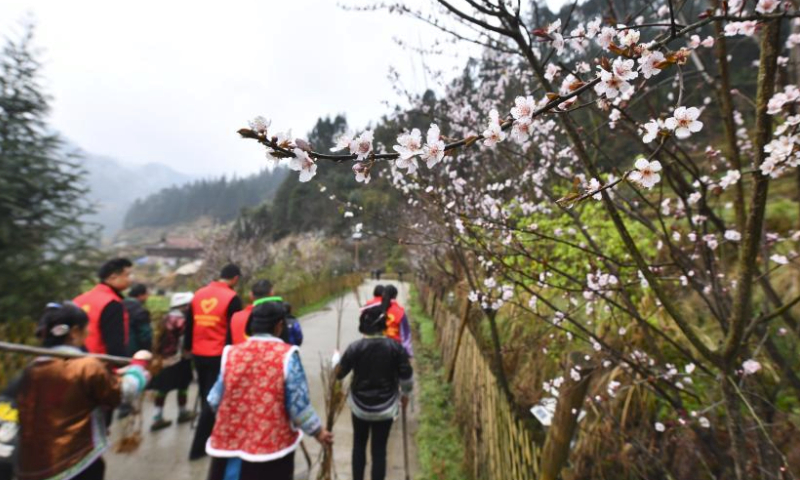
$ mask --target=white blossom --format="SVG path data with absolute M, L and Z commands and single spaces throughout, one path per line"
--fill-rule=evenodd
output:
M 675 109 L 673 116 L 665 120 L 665 125 L 669 130 L 674 130 L 677 138 L 682 139 L 688 138 L 693 133 L 699 132 L 703 128 L 703 123 L 697 120 L 701 112 L 695 107 L 691 107 L 687 108 L 682 106 Z
M 486 146 L 491 147 L 506 139 L 506 133 L 501 127 L 498 110 L 492 109 L 490 112 L 490 120 L 487 128 L 483 133 L 484 139 L 483 144 Z
M 373 142 L 373 131 L 367 130 L 358 137 L 352 140 L 349 147 L 352 155 L 353 154 L 357 155 L 357 160 L 364 160 L 369 156 L 373 149 L 372 140 Z
M 289 161 L 289 168 L 295 171 L 299 171 L 299 182 L 308 182 L 316 175 L 317 165 L 310 157 L 307 152 L 296 147 L 292 152 L 296 155 Z
M 719 183 L 720 187 L 724 190 L 733 185 L 737 183 L 741 178 L 741 173 L 737 170 L 728 170 L 725 175 L 721 178 Z
M 656 422 L 654 425 L 656 431 L 660 432 L 664 432 L 665 430 L 666 429 L 664 424 L 660 422 Z
M 663 127 L 663 123 L 659 120 L 653 119 L 643 125 L 645 132 L 642 138 L 643 142 L 648 143 L 652 142 L 657 136 L 659 132 Z
M 349 148 L 353 140 L 354 135 L 351 131 L 347 131 L 338 136 L 336 141 L 336 145 L 330 149 L 332 153 L 333 152 L 341 151 L 346 148 Z
M 260 134 L 267 135 L 267 130 L 271 124 L 271 120 L 267 120 L 262 116 L 258 116 L 249 122 L 250 129 L 255 131 Z
M 442 160 L 445 154 L 445 145 L 444 141 L 440 139 L 440 131 L 438 125 L 432 122 L 427 133 L 427 143 L 423 148 L 423 152 L 421 155 L 421 159 L 426 162 L 427 166 L 431 168 Z
M 660 181 L 661 176 L 657 172 L 661 171 L 662 167 L 658 160 L 650 161 L 644 158 L 640 158 L 634 163 L 635 170 L 630 173 L 628 177 L 630 180 L 646 188 L 650 189 Z
M 788 258 L 784 255 L 777 254 L 773 254 L 770 258 L 771 261 L 780 265 L 785 265 L 789 263 L 789 262 Z
M 741 239 L 741 233 L 735 230 L 726 230 L 724 233 L 724 238 L 729 241 L 734 242 L 739 242 Z
M 524 96 L 518 96 L 515 100 L 515 106 L 511 110 L 511 114 L 514 119 L 528 118 L 532 118 L 531 117 L 536 108 L 536 103 L 532 96 L 522 97 Z

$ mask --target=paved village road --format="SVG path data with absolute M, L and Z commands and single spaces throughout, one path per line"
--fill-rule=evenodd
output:
M 188 424 L 178 425 L 153 433 L 148 430 L 152 415 L 152 401 L 145 400 L 143 442 L 138 451 L 128 456 L 109 452 L 105 456 L 107 464 L 106 478 L 117 480 L 166 479 L 173 480 L 203 480 L 207 475 L 208 459 L 188 462 L 189 447 L 194 432 Z M 309 382 L 314 407 L 320 415 L 324 415 L 324 405 L 320 374 L 320 361 L 322 357 L 329 358 L 336 347 L 338 311 L 342 313 L 340 348 L 343 353 L 348 344 L 360 338 L 357 328 L 359 305 L 369 299 L 376 281 L 367 281 L 358 289 L 358 300 L 350 293 L 330 303 L 325 309 L 300 318 L 305 337 L 301 352 L 302 360 Z M 351 480 L 350 458 L 352 445 L 352 428 L 349 409 L 345 406 L 334 428 L 335 441 L 334 450 L 336 472 L 339 480 Z M 393 425 L 389 441 L 387 465 L 387 480 L 404 480 L 402 432 L 400 418 Z M 417 456 L 413 437 L 417 427 L 416 413 L 410 407 L 408 419 L 410 478 L 414 478 L 417 468 Z M 298 450 L 295 457 L 295 478 L 308 478 L 307 465 L 302 452 Z M 174 419 L 178 416 L 174 391 L 167 399 L 165 418 Z M 303 440 L 310 453 L 313 462 L 317 463 L 320 449 L 315 439 L 307 438 Z M 407 285 L 398 285 L 401 304 L 406 304 Z M 190 406 L 194 403 L 197 385 L 193 385 L 189 396 Z M 113 434 L 118 435 L 119 422 L 114 421 Z M 313 469 L 310 478 L 315 480 L 317 471 Z M 369 462 L 365 478 L 369 478 Z

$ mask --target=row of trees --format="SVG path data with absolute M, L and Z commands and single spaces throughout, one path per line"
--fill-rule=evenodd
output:
M 151 226 L 167 226 L 192 221 L 202 217 L 208 217 L 221 222 L 229 222 L 236 218 L 244 208 L 270 201 L 286 177 L 286 170 L 281 167 L 273 170 L 265 168 L 260 173 L 241 178 L 232 178 L 204 179 L 184 185 L 166 188 L 157 193 L 142 199 L 137 199 L 126 213 L 124 223 L 125 228 L 133 228 Z
M 304 181 L 323 173 L 325 162 L 350 164 L 357 180 L 379 176 L 392 182 L 407 200 L 406 223 L 394 232 L 415 247 L 414 256 L 425 275 L 453 285 L 467 285 L 471 302 L 483 310 L 499 378 L 512 398 L 534 389 L 532 397 L 559 396 L 578 382 L 592 382 L 572 457 L 572 478 L 793 478 L 800 474 L 796 429 L 800 398 L 796 351 L 800 339 L 797 241 L 800 147 L 797 78 L 798 13 L 793 2 L 775 0 L 711 2 L 590 1 L 565 7 L 557 17 L 519 3 L 438 0 L 439 10 L 433 17 L 398 4 L 390 8 L 436 25 L 461 40 L 483 45 L 484 52 L 434 105 L 420 100 L 414 113 L 428 115 L 427 121 L 401 114 L 393 120 L 408 129 L 381 149 L 373 134 L 355 132 L 335 144 L 344 153 L 328 154 L 329 146 L 286 139 L 257 122 L 239 133 L 264 145 L 273 157 L 286 158 Z M 512 352 L 535 365 L 527 378 L 509 378 L 506 359 Z M 522 346 L 502 329 L 507 328 L 526 341 Z

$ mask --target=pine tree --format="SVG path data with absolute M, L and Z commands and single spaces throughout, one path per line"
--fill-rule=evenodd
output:
M 18 40 L 9 40 L 0 54 L 0 293 L 0 322 L 37 317 L 48 301 L 59 301 L 70 297 L 80 289 L 80 282 L 87 277 L 87 260 L 92 253 L 96 233 L 79 219 L 91 211 L 85 197 L 86 190 L 82 182 L 83 172 L 79 169 L 74 156 L 64 153 L 64 142 L 46 123 L 50 98 L 43 92 L 39 76 L 40 65 L 32 48 L 33 29 L 29 26 Z

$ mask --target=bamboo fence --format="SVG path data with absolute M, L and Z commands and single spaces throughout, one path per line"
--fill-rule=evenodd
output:
M 484 356 L 479 343 L 468 328 L 461 328 L 468 315 L 457 314 L 443 305 L 442 295 L 437 299 L 436 291 L 425 285 L 418 285 L 421 301 L 425 309 L 433 318 L 438 342 L 444 365 L 453 365 L 452 386 L 456 416 L 465 442 L 465 461 L 474 480 L 533 480 L 539 477 L 539 457 L 542 447 L 534 443 L 534 431 L 510 403 L 491 368 L 491 359 Z

